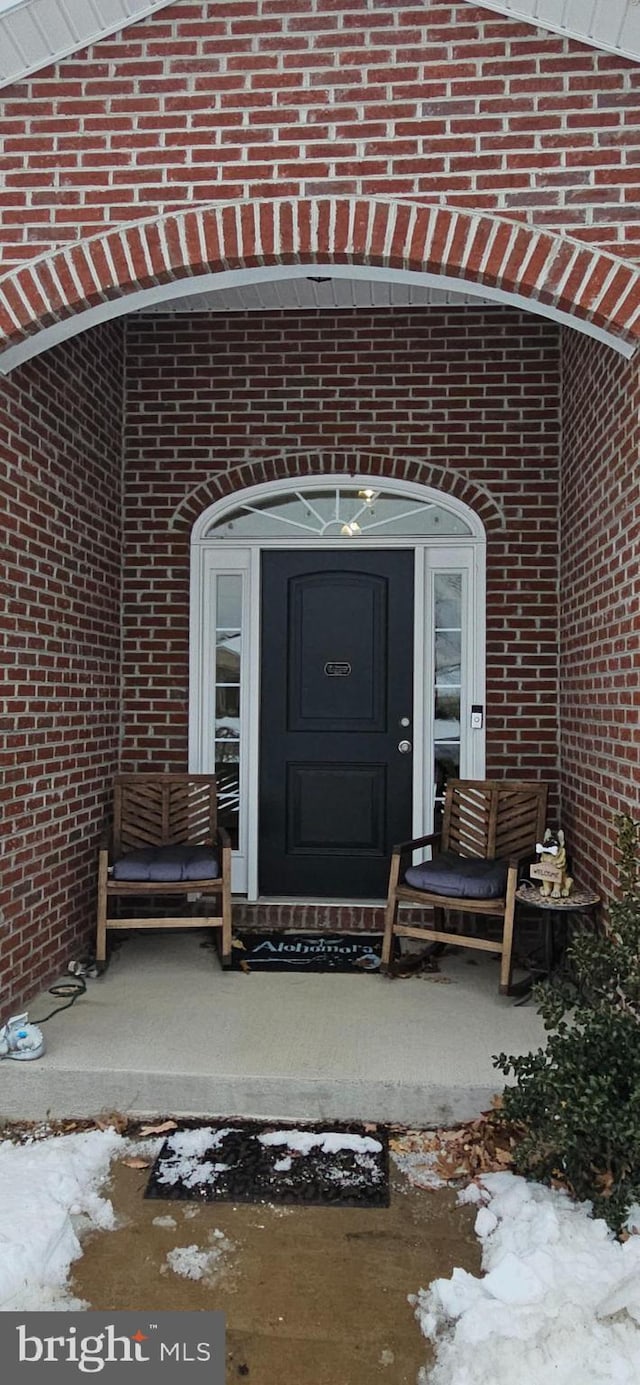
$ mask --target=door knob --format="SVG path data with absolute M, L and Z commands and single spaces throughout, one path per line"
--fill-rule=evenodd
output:
M 405 754 L 410 752 L 412 748 L 412 743 L 408 740 L 401 740 L 398 744 L 398 749 L 400 753 Z

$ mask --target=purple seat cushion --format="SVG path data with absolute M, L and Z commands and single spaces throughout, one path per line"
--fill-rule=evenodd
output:
M 406 869 L 405 882 L 413 888 L 452 898 L 467 899 L 492 899 L 501 897 L 505 894 L 508 866 L 506 861 L 462 857 L 450 852 L 444 852 L 431 861 L 426 861 Z
M 220 870 L 218 857 L 211 847 L 182 844 L 149 847 L 129 852 L 115 862 L 112 872 L 112 878 L 119 881 L 169 883 L 192 880 L 210 880 L 219 876 Z

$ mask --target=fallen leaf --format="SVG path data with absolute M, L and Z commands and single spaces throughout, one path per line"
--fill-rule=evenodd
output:
M 149 1168 L 151 1161 L 139 1158 L 126 1158 L 121 1161 L 125 1167 L 136 1169 L 142 1169 Z
M 248 962 L 242 960 L 239 965 L 241 970 L 246 974 L 250 974 L 251 968 Z
M 167 1120 L 161 1124 L 146 1126 L 140 1129 L 139 1133 L 140 1137 L 143 1137 L 160 1134 L 177 1129 L 177 1122 L 173 1120 Z
M 247 951 L 246 946 L 242 940 L 233 936 L 232 941 L 232 947 L 237 949 Z

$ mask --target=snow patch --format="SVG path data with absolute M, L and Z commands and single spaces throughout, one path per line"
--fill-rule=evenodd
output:
M 50 1309 L 74 1309 L 87 1306 L 74 1299 L 65 1286 L 70 1267 L 82 1252 L 77 1232 L 81 1229 L 112 1229 L 116 1221 L 111 1203 L 97 1192 L 108 1175 L 112 1159 L 126 1151 L 127 1143 L 112 1128 L 28 1141 L 23 1145 L 4 1140 L 0 1145 L 0 1311 L 23 1311 Z
M 200 1157 L 210 1150 L 218 1148 L 227 1135 L 235 1132 L 237 1128 L 230 1127 L 218 1129 L 210 1127 L 199 1127 L 194 1129 L 179 1131 L 169 1137 L 166 1142 L 168 1148 L 173 1156 L 188 1158 Z
M 634 1202 L 629 1209 L 625 1224 L 625 1229 L 631 1233 L 640 1233 L 640 1204 Z
M 230 1166 L 226 1163 L 212 1163 L 208 1161 L 199 1162 L 195 1159 L 183 1158 L 164 1165 L 157 1176 L 157 1181 L 162 1184 L 173 1186 L 180 1181 L 187 1188 L 193 1188 L 207 1184 L 212 1186 L 220 1173 L 226 1171 Z
M 480 1203 L 475 1228 L 482 1245 L 482 1279 L 456 1268 L 450 1279 L 439 1279 L 412 1299 L 423 1334 L 437 1346 L 436 1365 L 420 1372 L 419 1385 L 512 1385 L 515 1371 L 519 1385 L 536 1385 L 551 1379 L 555 1385 L 633 1385 L 640 1377 L 640 1238 L 634 1236 L 621 1245 L 603 1221 L 592 1219 L 590 1205 L 573 1203 L 566 1194 L 531 1183 L 511 1173 L 488 1174 L 459 1197 L 459 1202 Z
M 398 1168 L 408 1179 L 413 1186 L 430 1189 L 437 1189 L 447 1186 L 446 1182 L 437 1171 L 439 1156 L 438 1150 L 399 1152 L 392 1149 L 390 1151 L 391 1157 Z
M 258 1136 L 259 1142 L 267 1147 L 285 1147 L 306 1156 L 315 1148 L 326 1154 L 334 1154 L 343 1151 L 350 1151 L 358 1153 L 380 1152 L 382 1148 L 381 1142 L 371 1137 L 337 1132 L 317 1133 L 293 1129 L 268 1132 Z
M 196 1244 L 175 1248 L 169 1251 L 166 1258 L 166 1264 L 177 1275 L 197 1281 L 203 1280 L 210 1284 L 215 1283 L 225 1268 L 228 1255 L 234 1246 L 217 1228 L 211 1235 L 216 1244 L 208 1249 L 202 1249 Z

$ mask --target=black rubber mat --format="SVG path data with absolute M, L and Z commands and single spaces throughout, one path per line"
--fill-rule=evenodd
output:
M 386 1128 L 359 1124 L 290 1127 L 276 1123 L 227 1121 L 182 1126 L 167 1138 L 152 1169 L 145 1196 L 150 1198 L 212 1202 L 257 1202 L 354 1207 L 385 1207 L 389 1205 L 388 1159 L 388 1136 Z
M 324 934 L 286 933 L 275 931 L 262 933 L 251 932 L 234 939 L 232 950 L 232 969 L 266 971 L 351 972 L 378 972 L 380 965 L 382 941 L 382 934 Z

